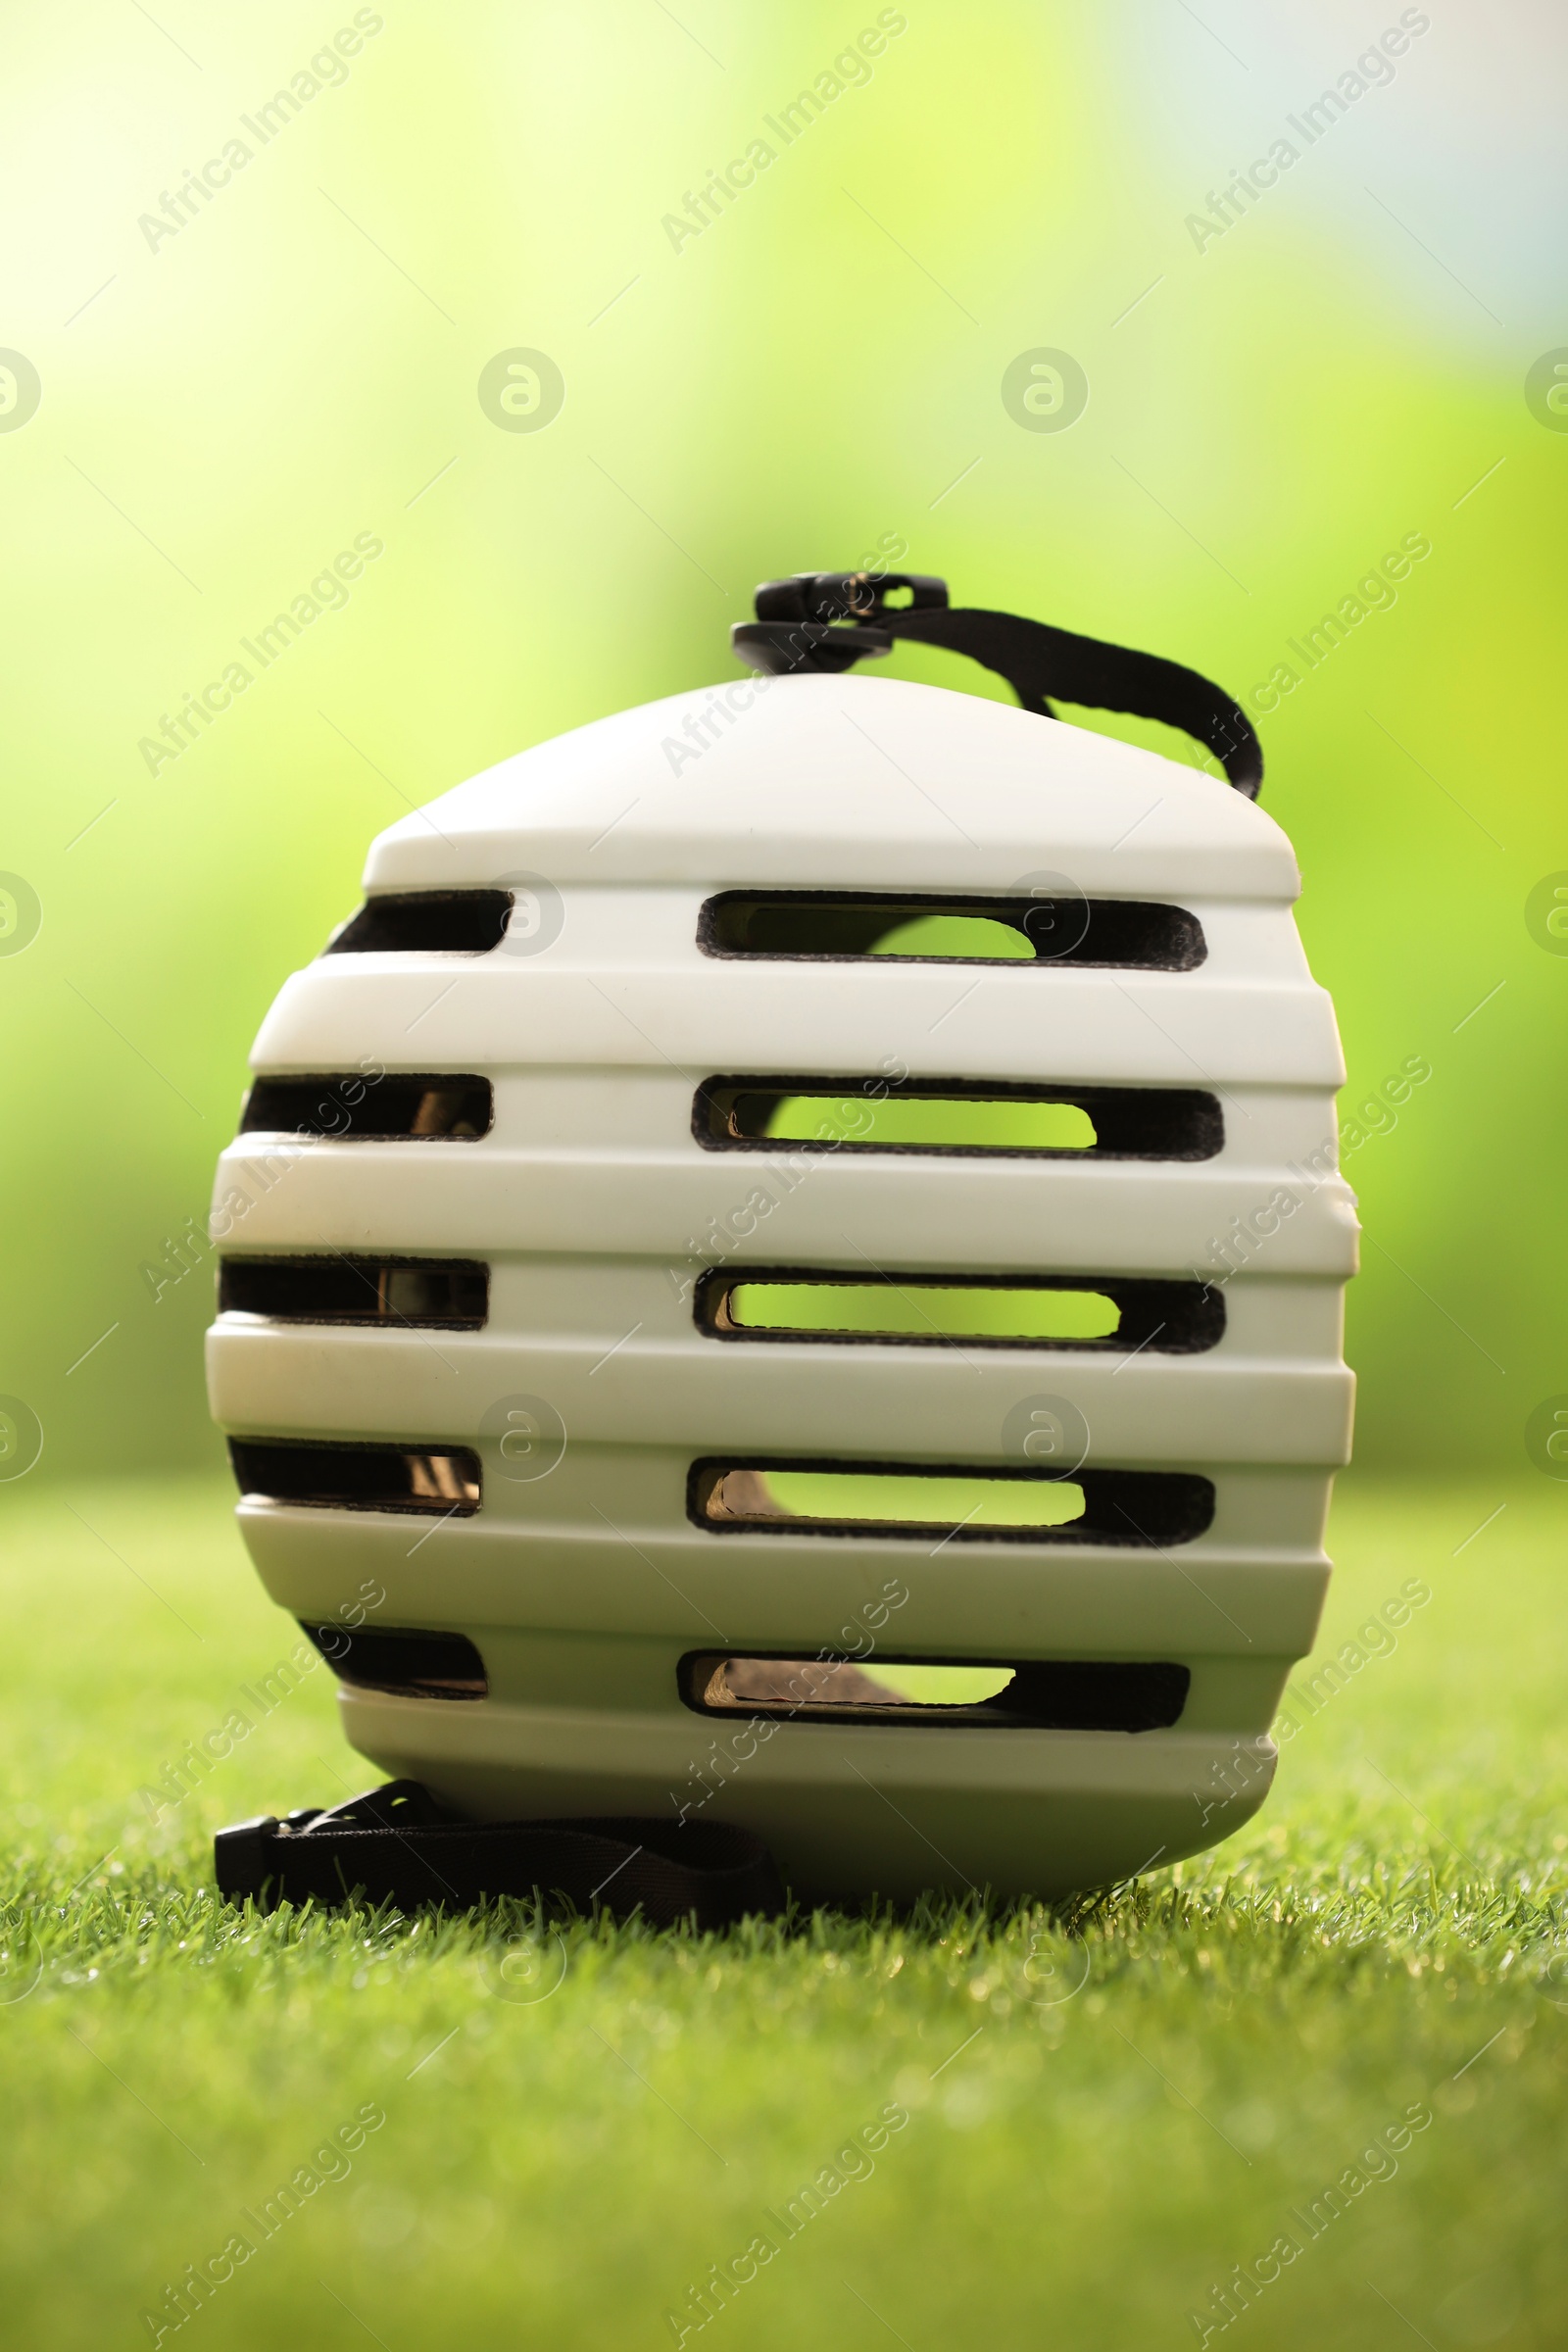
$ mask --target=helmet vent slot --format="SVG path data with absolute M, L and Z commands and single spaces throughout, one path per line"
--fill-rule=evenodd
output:
M 489 1266 L 477 1261 L 358 1257 L 335 1253 L 293 1257 L 224 1258 L 220 1264 L 219 1298 L 220 1312 L 244 1313 L 280 1321 L 475 1330 L 485 1324 L 488 1308 Z
M 489 1683 L 480 1653 L 466 1638 L 453 1633 L 375 1628 L 349 1629 L 340 1623 L 315 1624 L 301 1619 L 302 1630 L 345 1684 L 400 1695 L 461 1700 L 484 1698 Z
M 476 889 L 392 894 L 370 898 L 330 939 L 322 955 L 377 953 L 483 955 L 495 949 L 505 936 L 513 905 L 513 894 L 508 890 Z
M 1079 896 L 936 897 L 816 892 L 762 895 L 728 891 L 706 902 L 699 916 L 698 945 L 709 956 L 802 960 L 992 963 L 1006 962 L 1178 971 L 1196 969 L 1207 956 L 1206 943 L 1199 917 L 1171 905 L 1118 900 L 1087 900 Z
M 1213 1518 L 1214 1491 L 1210 1481 L 1196 1474 L 1079 1468 L 1069 1480 L 1026 1468 L 791 1459 L 709 1458 L 694 1462 L 688 1479 L 688 1515 L 709 1533 L 936 1541 L 939 1547 L 951 1543 L 1002 1542 L 1155 1547 L 1192 1541 L 1206 1530 Z
M 472 1515 L 482 1499 L 479 1456 L 466 1446 L 419 1447 L 380 1444 L 358 1445 L 245 1439 L 229 1439 L 230 1457 L 238 1485 L 246 1497 L 311 1507 L 366 1511 L 390 1511 L 434 1516 Z
M 710 1336 L 730 1341 L 1090 1349 L 1126 1355 L 1146 1348 L 1157 1353 L 1197 1352 L 1214 1347 L 1226 1328 L 1223 1294 L 1197 1282 L 1128 1279 L 1117 1276 L 1051 1277 L 904 1274 L 759 1268 L 736 1272 L 711 1269 L 698 1281 L 694 1309 L 698 1327 Z
M 1059 1087 L 958 1080 L 912 1080 L 893 1086 L 884 1077 L 712 1077 L 697 1090 L 692 1129 L 706 1150 L 790 1150 L 858 1152 L 1198 1160 L 1212 1157 L 1224 1145 L 1223 1116 L 1217 1097 L 1202 1091 L 1168 1088 Z
M 1170 1662 L 1035 1661 L 1013 1664 L 879 1658 L 868 1665 L 823 1653 L 812 1659 L 692 1653 L 679 1662 L 679 1690 L 686 1704 L 704 1714 L 778 1717 L 838 1725 L 914 1723 L 923 1726 L 1138 1732 L 1170 1727 L 1180 1719 L 1190 1687 L 1190 1669 Z
M 438 1073 L 426 1075 L 385 1074 L 376 1080 L 357 1072 L 256 1078 L 239 1120 L 241 1133 L 265 1132 L 347 1141 L 471 1141 L 489 1132 L 494 1116 L 493 1089 L 489 1081 L 476 1076 Z

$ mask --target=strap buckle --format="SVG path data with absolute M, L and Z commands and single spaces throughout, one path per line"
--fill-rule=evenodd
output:
M 756 592 L 756 621 L 732 624 L 732 647 L 739 660 L 763 674 L 782 675 L 795 670 L 839 673 L 862 658 L 883 656 L 892 650 L 893 636 L 879 625 L 889 593 L 907 590 L 910 602 L 900 610 L 944 610 L 950 602 L 946 580 L 934 575 L 860 571 L 803 573 L 760 584 Z
M 911 610 L 947 608 L 950 599 L 946 580 L 932 575 L 860 571 L 803 573 L 758 585 L 754 603 L 759 621 L 804 621 L 816 623 L 875 621 L 881 614 L 889 592 L 909 590 Z

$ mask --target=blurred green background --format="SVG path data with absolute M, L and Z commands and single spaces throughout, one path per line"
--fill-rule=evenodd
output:
M 1566 1908 L 1560 1573 L 1562 1500 L 1524 1443 L 1531 1414 L 1567 1392 L 1560 1240 L 1566 953 L 1545 919 L 1568 865 L 1559 651 L 1568 366 L 1559 150 L 1568 27 L 1539 0 L 1476 10 L 1203 0 L 911 0 L 903 10 L 717 0 L 272 1 L 86 0 L 0 18 L 0 178 L 8 229 L 0 357 L 5 698 L 0 957 L 7 1135 L 1 1414 L 43 1425 L 40 1467 L 3 1490 L 0 1758 L 11 1792 L 0 1915 L 0 2063 L 15 2117 L 0 2223 L 5 2300 L 29 2344 L 158 2341 L 141 2313 L 368 2098 L 389 2126 L 205 2321 L 212 2343 L 624 2345 L 676 2339 L 661 2317 L 895 2088 L 914 2109 L 899 2150 L 729 2322 L 758 2346 L 1199 2342 L 1216 2291 L 1412 2101 L 1433 2126 L 1267 2299 L 1253 2344 L 1560 2345 Z M 1239 1838 L 1058 1920 L 957 1906 L 702 1940 L 579 1924 L 557 2000 L 514 2000 L 512 1913 L 450 1922 L 235 1913 L 210 1891 L 210 1834 L 224 1820 L 359 1787 L 318 1674 L 184 1801 L 150 1814 L 144 1791 L 295 1639 L 243 1564 L 200 1376 L 213 1263 L 199 1237 L 255 1030 L 280 983 L 351 908 L 375 832 L 511 751 L 630 704 L 733 676 L 726 636 L 760 577 L 855 564 L 891 539 L 975 603 L 1166 654 L 1225 682 L 1260 720 L 1266 806 L 1297 844 L 1306 945 L 1342 1014 L 1367 1265 L 1348 1299 L 1359 1458 L 1337 1498 L 1324 1645 L 1292 1682 L 1277 1794 Z M 1048 350 L 1088 401 L 1049 431 L 1003 395 Z M 537 430 L 480 396 L 519 349 L 564 396 Z M 237 659 L 253 680 L 172 759 L 140 749 Z M 696 235 L 664 224 L 760 138 L 777 153 Z M 241 647 L 318 583 L 322 609 L 265 669 Z M 1345 603 L 1417 534 L 1429 551 L 1360 618 Z M 971 665 L 901 651 L 888 671 L 987 692 Z M 1414 1581 L 1426 1595 L 1396 1645 L 1377 1613 Z M 1292 650 L 1330 613 L 1344 637 L 1311 667 Z M 1168 731 L 1072 713 L 1186 760 Z M 1306 673 L 1271 711 L 1254 697 L 1282 662 Z M 368 557 L 341 598 L 322 577 L 356 542 Z M 1223 199 L 1283 139 L 1290 168 Z
M 1525 905 L 1567 860 L 1557 599 L 1565 437 L 1529 372 L 1567 336 L 1545 178 L 1553 30 L 1533 5 L 1465 23 L 1443 11 L 1309 144 L 1289 127 L 1400 12 L 1057 5 L 911 0 L 868 65 L 834 68 L 877 10 L 703 0 L 350 9 L 89 2 L 70 15 L 11 13 L 2 165 L 12 229 L 1 343 L 32 365 L 0 379 L 9 703 L 1 860 L 40 901 L 39 936 L 0 960 L 7 1102 L 4 1390 L 41 1418 L 44 1478 L 217 1460 L 200 1388 L 211 1259 L 155 1297 L 141 1270 L 205 1212 L 214 1157 L 231 1131 L 250 1040 L 275 989 L 354 905 L 365 846 L 382 825 L 512 751 L 620 707 L 730 675 L 725 633 L 760 576 L 854 563 L 891 532 L 956 595 L 1167 654 L 1250 693 L 1407 533 L 1432 550 L 1267 718 L 1265 805 L 1298 846 L 1309 955 L 1339 1002 L 1355 1107 L 1415 1055 L 1433 1074 L 1348 1159 L 1371 1245 L 1349 1307 L 1364 1463 L 1488 1467 L 1538 1484 L 1523 1447 L 1529 1411 L 1568 1382 L 1562 1344 L 1563 961 Z M 138 747 L 363 533 L 385 550 L 195 741 L 156 769 Z M 1088 407 L 1065 430 L 1023 429 L 1002 399 L 1008 366 L 1038 348 L 1069 352 L 1089 381 Z M 555 362 L 565 399 L 543 430 L 502 430 L 479 402 L 486 364 L 520 346 Z M 695 236 L 663 223 L 759 137 L 777 157 Z M 142 225 L 238 136 L 252 152 L 172 234 Z M 1299 158 L 1224 227 L 1209 196 L 1283 137 Z M 985 691 L 970 665 L 903 652 L 891 670 Z M 1160 728 L 1087 720 L 1189 758 Z M 789 144 L 765 122 L 811 88 Z

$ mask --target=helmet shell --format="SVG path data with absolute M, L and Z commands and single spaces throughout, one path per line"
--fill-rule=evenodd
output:
M 209 1339 L 212 1411 L 234 1443 L 243 1535 L 268 1591 L 338 1659 L 345 1734 L 368 1757 L 477 1818 L 657 1813 L 734 1820 L 758 1831 L 807 1899 L 972 1886 L 1047 1896 L 1108 1882 L 1212 1844 L 1256 1809 L 1275 1768 L 1269 1728 L 1292 1663 L 1311 1646 L 1328 1575 L 1322 1536 L 1333 1468 L 1348 1458 L 1352 1381 L 1342 1359 L 1342 1287 L 1356 1263 L 1353 1198 L 1336 1171 L 1337 1026 L 1296 934 L 1297 863 L 1277 823 L 1210 773 L 996 702 L 885 678 L 754 678 L 621 712 L 507 760 L 382 833 L 366 864 L 367 909 L 281 990 L 257 1038 L 246 1124 L 219 1165 L 214 1215 L 225 1302 Z M 1116 1329 L 1091 1338 L 1019 1336 L 1019 1299 L 1077 1291 L 1112 1299 Z M 934 1664 L 1014 1679 L 998 1696 L 920 1705 Z M 860 1324 L 835 1329 L 829 1277 L 856 1288 Z M 975 1324 L 944 1316 L 956 1294 L 988 1294 Z M 806 1297 L 820 1310 L 805 1329 L 766 1322 Z

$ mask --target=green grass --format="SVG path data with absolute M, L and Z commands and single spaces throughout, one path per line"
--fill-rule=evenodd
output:
M 771 2230 L 781 2247 L 700 2339 L 739 2347 L 1154 2347 L 1198 2342 L 1189 2313 L 1288 2230 L 1305 2246 L 1224 2337 L 1255 2347 L 1560 2347 L 1568 2309 L 1563 2081 L 1568 2070 L 1560 1492 L 1347 1488 L 1325 1645 L 1337 1649 L 1410 1577 L 1433 1594 L 1315 1713 L 1301 1702 L 1271 1804 L 1218 1852 L 1061 1918 L 945 1907 L 902 1921 L 827 1916 L 708 1939 L 589 1924 L 540 1932 L 526 1911 L 436 1925 L 352 1915 L 245 1919 L 214 1903 L 206 1838 L 225 1817 L 332 1798 L 371 1777 L 341 1745 L 324 1671 L 311 1676 L 178 1810 L 149 1822 L 135 1794 L 294 1641 L 243 1563 L 220 1492 L 209 1483 L 6 1493 L 4 1712 L 9 1945 L 0 2027 L 5 2104 L 0 2301 L 18 2344 L 102 2348 L 153 2340 L 141 2315 L 306 2165 L 322 2181 L 178 2334 L 214 2346 L 658 2346 L 690 2285 Z M 790 2240 L 767 2219 L 828 2166 L 841 2183 Z M 1354 2166 L 1359 2186 L 1314 2241 L 1293 2217 Z M 365 2109 L 386 2119 L 346 2156 L 316 2156 Z M 886 2108 L 908 2119 L 866 2155 Z

